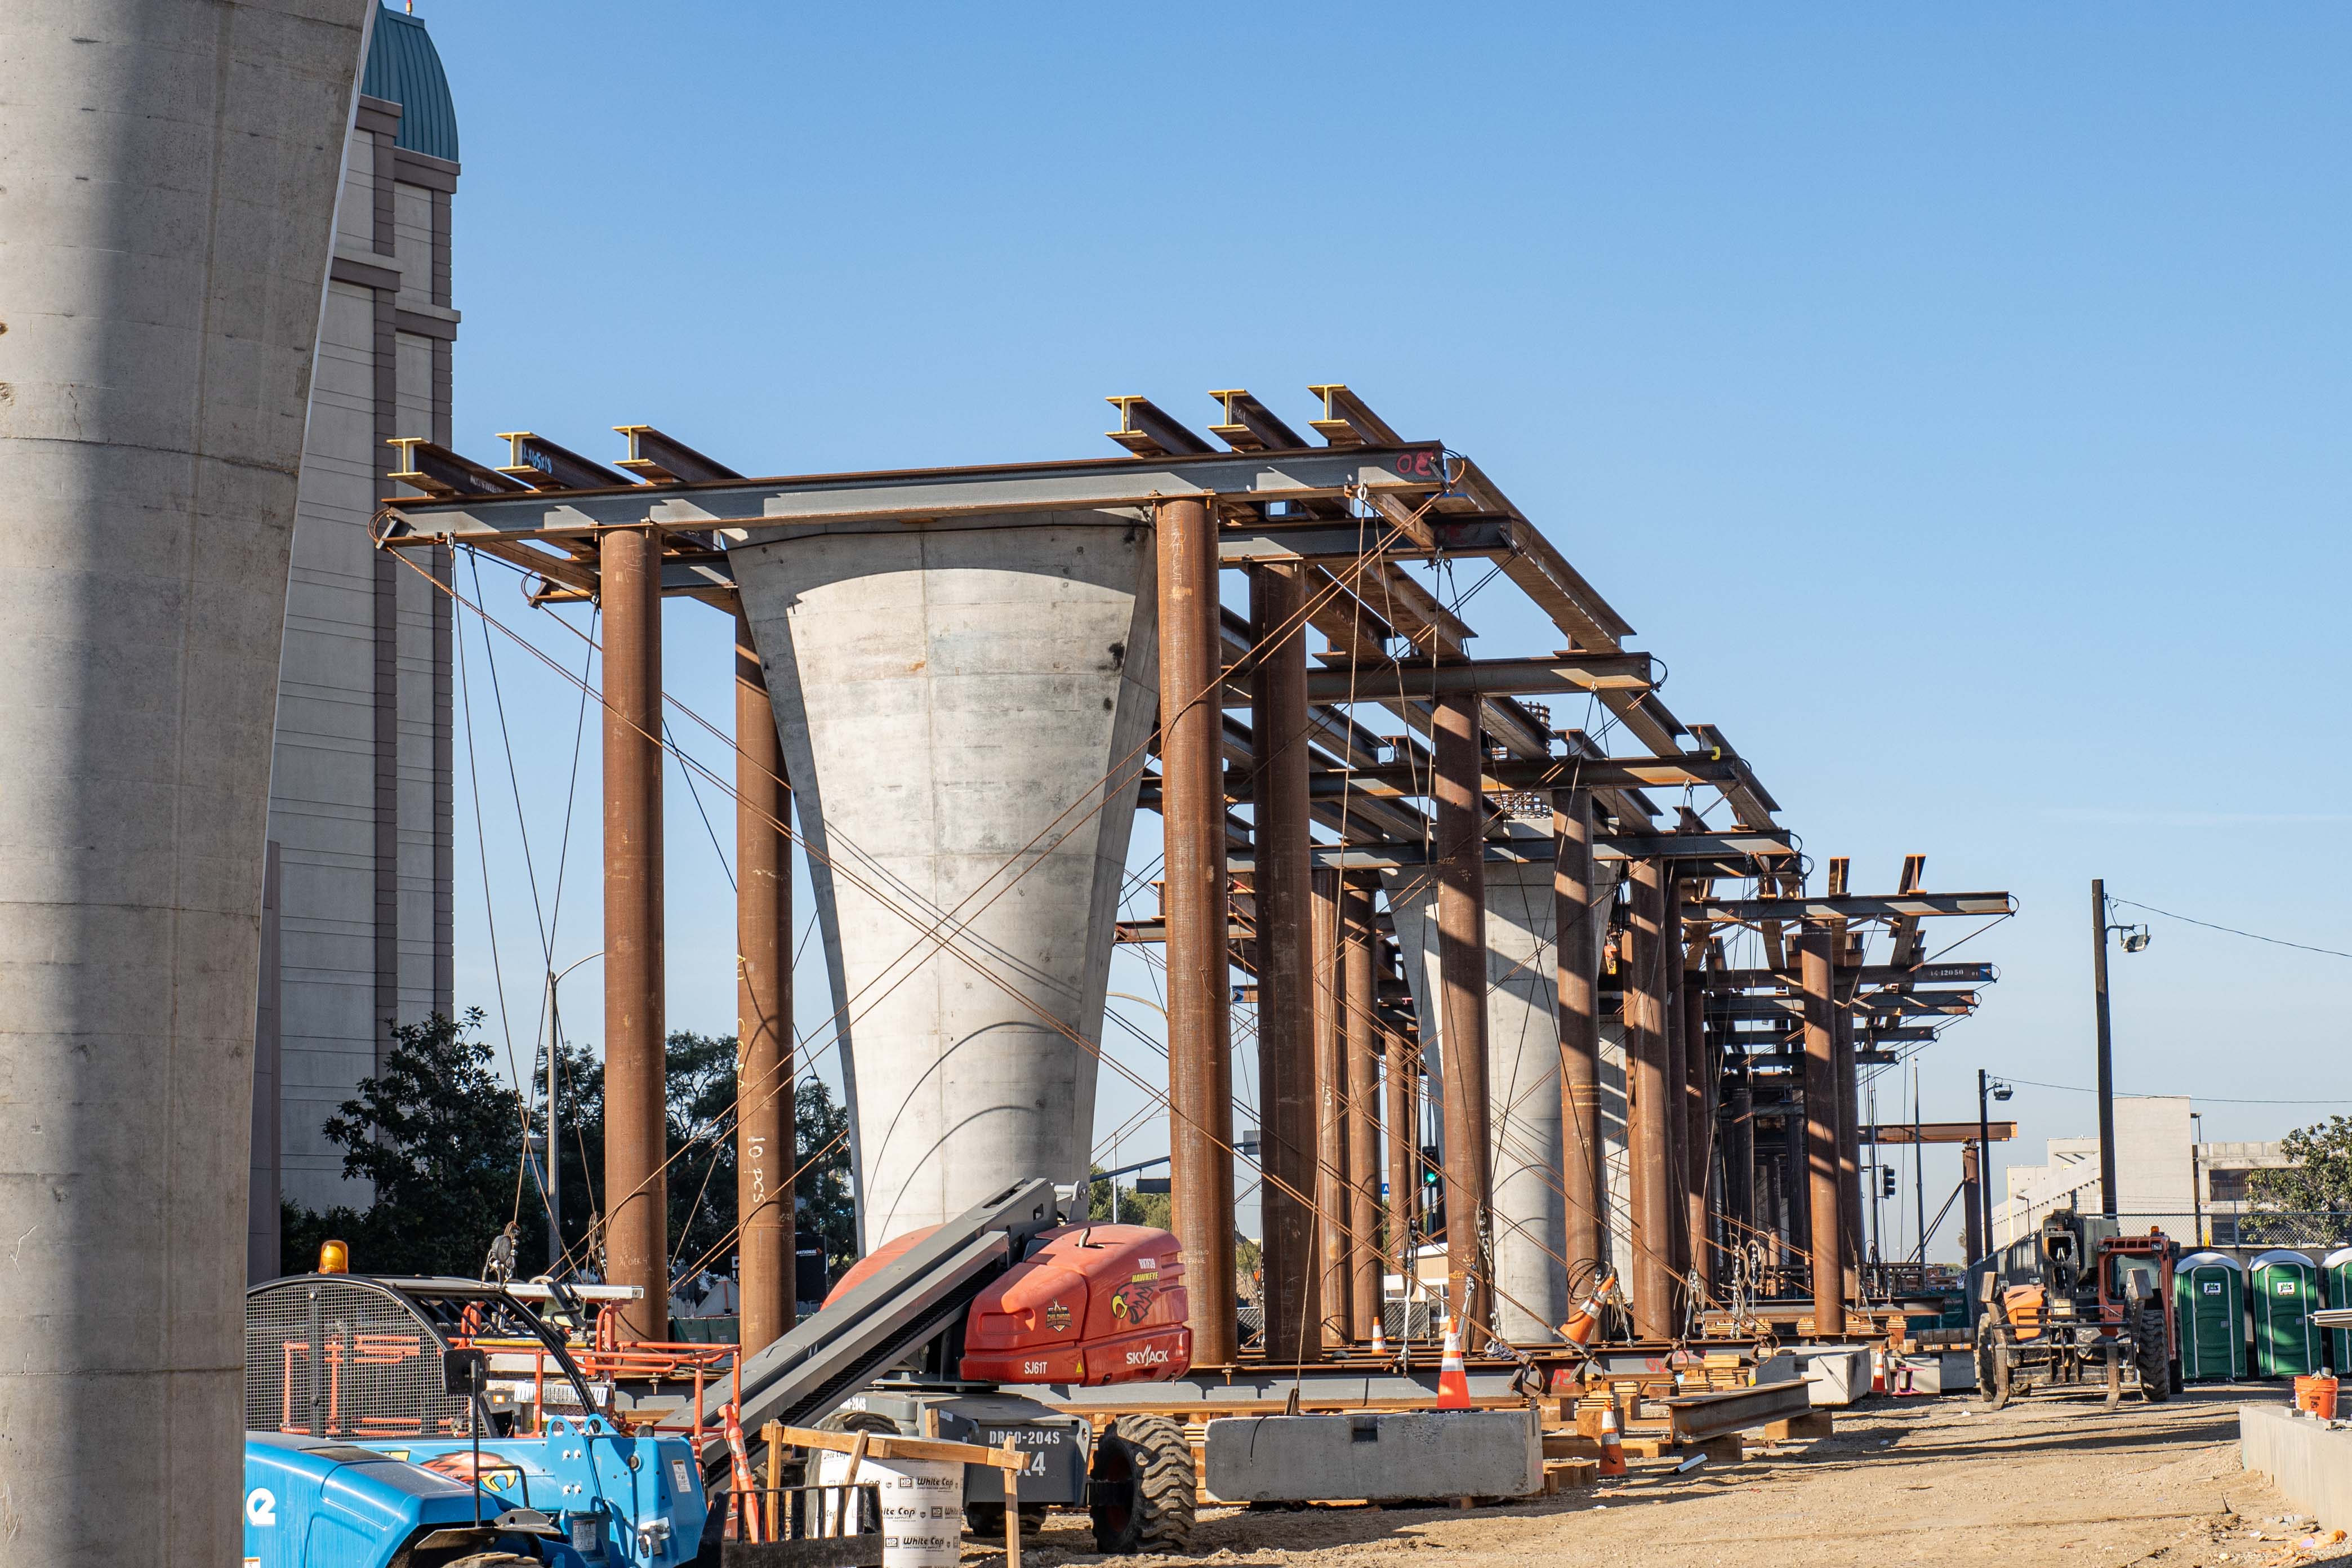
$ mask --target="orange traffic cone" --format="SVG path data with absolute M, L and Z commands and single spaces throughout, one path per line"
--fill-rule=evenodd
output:
M 1596 1332 L 1603 1302 L 1615 1283 L 1613 1272 L 1599 1283 L 1561 1330 L 1564 1338 L 1580 1347 L 1589 1345 Z
M 1870 1353 L 1872 1373 L 1872 1394 L 1882 1394 L 1887 1393 L 1886 1372 L 1886 1354 L 1874 1348 Z
M 1598 1475 L 1603 1478 L 1624 1476 L 1628 1473 L 1613 1401 L 1602 1410 L 1600 1442 L 1601 1449 Z
M 1372 1324 L 1370 1348 L 1374 1355 L 1385 1355 L 1386 1346 L 1384 1331 L 1384 1310 L 1375 1311 Z
M 1445 1320 L 1438 1396 L 1435 1407 L 1441 1410 L 1465 1410 L 1472 1407 L 1459 1335 L 1453 1317 L 1449 1314 Z

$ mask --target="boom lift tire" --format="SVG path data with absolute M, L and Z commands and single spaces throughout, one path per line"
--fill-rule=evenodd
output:
M 1116 1418 L 1097 1441 L 1089 1476 L 1089 1510 L 1097 1552 L 1107 1554 L 1164 1553 L 1186 1551 L 1195 1519 L 1197 1477 L 1193 1457 L 1182 1426 L 1167 1417 L 1129 1414 Z
M 2171 1361 L 2164 1307 L 2160 1302 L 2149 1301 L 2140 1306 L 2136 1331 L 2136 1355 L 2143 1399 L 2150 1404 L 2166 1402 L 2171 1393 Z

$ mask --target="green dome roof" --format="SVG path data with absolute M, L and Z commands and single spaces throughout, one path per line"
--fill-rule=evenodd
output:
M 361 89 L 366 95 L 403 105 L 403 112 L 394 145 L 454 163 L 458 162 L 458 139 L 453 101 L 440 58 L 422 20 L 386 5 L 380 8 Z

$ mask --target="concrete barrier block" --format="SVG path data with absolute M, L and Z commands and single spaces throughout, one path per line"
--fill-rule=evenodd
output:
M 1213 1496 L 1228 1502 L 1362 1500 L 1378 1501 L 1462 1497 L 1527 1497 L 1543 1491 L 1543 1439 L 1535 1410 L 1375 1412 L 1342 1415 L 1223 1418 L 1206 1424 L 1205 1485 Z
M 1863 1345 L 1809 1346 L 1791 1352 L 1800 1360 L 1801 1374 L 1811 1386 L 1810 1402 L 1816 1406 L 1841 1407 L 1853 1404 L 1871 1391 L 1871 1347 Z
M 2352 1529 L 2352 1430 L 2335 1423 L 2295 1415 L 2286 1406 L 2239 1406 L 2242 1466 L 2269 1477 L 2274 1486 L 2300 1507 L 2315 1514 L 2323 1530 Z

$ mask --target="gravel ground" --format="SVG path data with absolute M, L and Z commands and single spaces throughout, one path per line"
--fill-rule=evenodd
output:
M 2352 1561 L 2347 1546 L 2296 1547 L 2315 1528 L 2309 1518 L 2282 1523 L 2293 1506 L 2237 1464 L 2235 1405 L 2282 1401 L 2283 1388 L 2201 1386 L 2155 1407 L 2130 1399 L 2111 1415 L 2097 1396 L 2027 1396 L 1991 1415 L 1969 1396 L 1874 1401 L 1837 1414 L 1835 1436 L 1759 1451 L 1745 1465 L 1675 1478 L 1669 1464 L 1637 1461 L 1624 1482 L 1530 1502 L 1467 1511 L 1348 1507 L 1209 1510 L 1196 1530 L 1194 1558 L 1128 1558 L 1121 1568 L 1202 1562 L 1241 1568 L 1387 1568 L 1433 1552 L 1461 1562 L 1560 1568 L 1727 1568 L 1777 1561 L 1813 1567 L 2011 1562 L 2079 1568 L 2161 1563 L 2164 1568 L 2263 1568 Z M 1024 1541 L 1024 1563 L 1043 1567 L 1097 1561 L 1081 1515 L 1059 1515 Z M 968 1568 L 1003 1556 L 968 1546 Z

